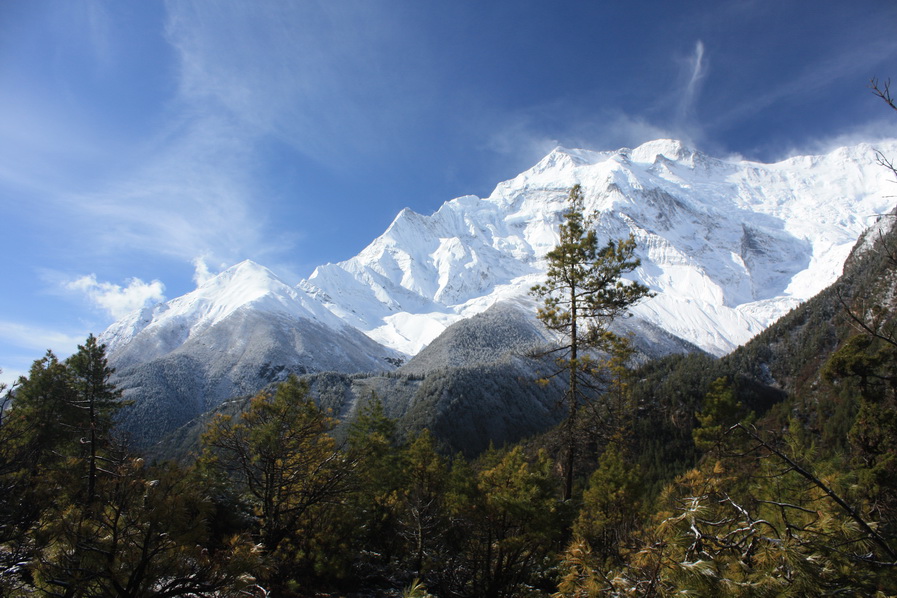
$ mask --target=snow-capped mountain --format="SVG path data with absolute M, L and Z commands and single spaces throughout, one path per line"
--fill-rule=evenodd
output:
M 500 183 L 488 198 L 466 196 L 449 201 L 429 217 L 403 209 L 386 231 L 359 254 L 343 263 L 322 265 L 296 287 L 286 284 L 265 268 L 249 261 L 233 266 L 186 295 L 136 313 L 114 324 L 102 336 L 126 397 L 134 400 L 129 427 L 149 443 L 159 432 L 146 432 L 148 422 L 164 431 L 181 424 L 234 395 L 252 393 L 290 373 L 388 371 L 421 352 L 451 326 L 501 303 L 526 314 L 535 328 L 535 306 L 528 289 L 544 279 L 546 253 L 556 245 L 569 191 L 577 183 L 583 188 L 586 210 L 596 214 L 595 228 L 604 240 L 634 234 L 642 264 L 632 275 L 657 293 L 637 306 L 625 327 L 639 337 L 646 356 L 698 348 L 722 356 L 761 331 L 786 312 L 834 282 L 858 236 L 894 206 L 892 174 L 877 163 L 875 149 L 867 144 L 843 148 L 826 155 L 796 157 L 773 164 L 710 157 L 671 140 L 657 140 L 633 149 L 603 152 L 557 148 L 535 166 L 511 180 Z M 449 367 L 434 350 L 414 364 L 414 375 Z M 476 332 L 451 338 L 489 338 L 482 322 L 522 322 L 519 317 L 478 320 Z M 897 155 L 897 140 L 877 146 L 885 155 Z M 497 352 L 466 347 L 470 356 Z M 529 338 L 532 333 L 518 330 L 511 337 Z
M 287 319 L 316 322 L 328 328 L 343 329 L 346 325 L 306 293 L 279 280 L 269 269 L 247 260 L 229 268 L 184 296 L 133 313 L 114 324 L 104 332 L 101 338 L 110 353 L 115 355 L 117 364 L 121 367 L 150 360 L 172 352 L 189 340 L 225 321 L 241 310 L 247 310 L 281 316 Z
M 111 326 L 99 339 L 106 344 L 110 361 L 117 371 L 117 383 L 132 404 L 124 413 L 122 424 L 138 445 L 145 445 L 234 396 L 256 393 L 268 384 L 285 379 L 290 373 L 301 374 L 321 371 L 380 372 L 394 368 L 402 355 L 377 343 L 342 321 L 305 293 L 281 281 L 266 268 L 247 260 L 226 270 L 186 295 L 136 313 Z
M 869 145 L 841 148 L 827 155 L 795 157 L 775 164 L 713 158 L 670 140 L 657 140 L 633 149 L 602 152 L 557 148 L 527 172 L 498 185 L 488 199 L 466 196 L 449 201 L 430 217 L 403 210 L 383 235 L 349 261 L 319 267 L 301 287 L 341 318 L 383 344 L 413 356 L 452 323 L 482 311 L 499 300 L 524 298 L 545 272 L 544 256 L 555 244 L 569 189 L 576 183 L 582 185 L 588 211 L 598 212 L 597 229 L 605 239 L 635 234 L 642 265 L 634 275 L 658 294 L 635 309 L 635 315 L 718 356 L 747 341 L 789 310 L 833 282 L 860 233 L 894 205 L 889 172 L 877 164 L 875 150 Z M 886 154 L 897 154 L 897 142 L 880 146 Z

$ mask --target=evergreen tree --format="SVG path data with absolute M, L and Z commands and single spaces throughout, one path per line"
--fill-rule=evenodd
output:
M 702 409 L 694 415 L 700 425 L 692 430 L 692 434 L 696 447 L 702 451 L 711 451 L 717 449 L 723 442 L 729 429 L 738 422 L 750 415 L 741 402 L 737 399 L 735 390 L 726 378 L 718 378 L 711 383 L 710 388 L 704 398 Z
M 32 563 L 33 584 L 46 596 L 73 597 L 171 598 L 183 596 L 204 597 L 234 595 L 251 581 L 246 572 L 251 561 L 251 543 L 235 541 L 229 546 L 216 549 L 209 548 L 206 522 L 211 504 L 204 495 L 205 489 L 184 471 L 174 467 L 147 469 L 142 460 L 120 452 L 103 460 L 108 474 L 98 479 L 93 503 L 85 504 L 70 494 L 50 508 L 35 534 L 41 538 L 41 547 Z
M 66 364 L 71 374 L 71 383 L 73 391 L 71 406 L 79 414 L 71 424 L 83 449 L 83 456 L 87 466 L 87 478 L 86 501 L 89 505 L 95 500 L 97 480 L 101 469 L 99 464 L 102 459 L 101 451 L 111 440 L 114 413 L 121 407 L 121 392 L 109 381 L 114 371 L 108 365 L 105 353 L 105 345 L 100 345 L 94 336 L 90 335 L 84 345 L 78 345 L 78 351 L 67 360 Z
M 22 377 L 16 388 L 11 410 L 5 419 L 7 424 L 18 428 L 21 433 L 21 441 L 26 447 L 29 457 L 28 468 L 33 475 L 44 469 L 54 467 L 77 446 L 77 436 L 73 434 L 72 423 L 77 420 L 77 411 L 74 407 L 74 391 L 70 369 L 48 350 L 44 357 L 33 362 L 27 377 Z
M 407 558 L 413 571 L 420 575 L 438 564 L 440 552 L 445 548 L 445 537 L 449 523 L 445 500 L 449 478 L 449 464 L 436 450 L 432 436 L 428 430 L 423 430 L 411 443 L 405 451 L 405 484 L 400 493 L 399 531 L 405 540 Z
M 247 411 L 236 422 L 229 416 L 218 416 L 209 426 L 203 437 L 203 467 L 227 473 L 254 515 L 256 523 L 255 536 L 262 547 L 268 568 L 258 572 L 277 586 L 291 582 L 297 574 L 314 567 L 322 538 L 316 532 L 330 524 L 326 509 L 343 501 L 348 491 L 349 469 L 345 457 L 330 434 L 336 422 L 309 398 L 307 386 L 292 377 L 278 386 L 273 396 L 263 392 L 253 398 Z
M 381 564 L 388 564 L 398 551 L 399 542 L 397 519 L 400 506 L 399 494 L 404 482 L 403 452 L 398 445 L 395 421 L 385 416 L 381 400 L 372 395 L 370 401 L 361 408 L 349 427 L 347 455 L 353 470 L 353 491 L 349 500 L 350 504 L 343 522 L 349 529 L 345 532 L 359 551 L 370 555 Z
M 621 552 L 632 543 L 632 537 L 644 515 L 641 501 L 643 492 L 640 469 L 626 462 L 618 446 L 609 444 L 599 460 L 598 467 L 589 478 L 589 484 L 583 495 L 582 507 L 573 527 L 574 535 L 581 540 L 585 540 L 596 553 L 596 557 L 617 561 L 621 559 Z
M 586 399 L 595 374 L 595 368 L 588 354 L 589 350 L 610 351 L 622 341 L 608 329 L 616 318 L 624 315 L 632 305 L 650 294 L 649 289 L 640 283 L 626 281 L 621 277 L 638 267 L 641 261 L 635 257 L 636 244 L 632 235 L 625 239 L 613 240 L 601 247 L 591 219 L 584 215 L 582 189 L 576 184 L 569 193 L 570 204 L 560 227 L 560 243 L 547 254 L 548 269 L 546 282 L 533 287 L 531 293 L 544 302 L 536 314 L 546 327 L 559 333 L 565 340 L 558 352 L 559 373 L 566 371 L 568 375 L 566 450 L 563 467 L 565 480 L 563 496 L 567 499 L 571 498 L 576 457 L 575 432 L 579 408 Z
M 519 445 L 506 452 L 492 450 L 480 458 L 474 474 L 462 464 L 453 474 L 453 487 L 450 493 L 450 509 L 456 525 L 454 541 L 458 547 L 454 563 L 447 563 L 446 569 L 452 569 L 459 578 L 454 580 L 462 595 L 490 598 L 508 598 L 522 595 L 523 589 L 543 581 L 553 557 L 552 553 L 569 523 L 566 519 L 566 511 L 557 499 L 556 479 L 551 472 L 551 463 L 544 451 L 529 461 Z

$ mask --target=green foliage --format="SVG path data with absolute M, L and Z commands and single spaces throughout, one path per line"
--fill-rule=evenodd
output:
M 415 573 L 429 572 L 439 566 L 440 554 L 445 545 L 445 538 L 451 525 L 446 505 L 449 480 L 449 466 L 446 459 L 437 452 L 432 436 L 425 430 L 415 438 L 407 448 L 405 454 L 405 482 L 399 492 L 400 504 L 398 523 L 398 532 L 404 540 L 408 564 Z
M 843 344 L 826 362 L 821 371 L 823 379 L 835 383 L 852 379 L 858 382 L 860 396 L 865 399 L 875 400 L 887 394 L 892 396 L 897 382 L 897 347 L 891 344 L 883 343 L 868 335 L 855 335 Z
M 595 553 L 594 557 L 606 560 L 620 560 L 622 550 L 632 543 L 632 535 L 638 527 L 644 516 L 642 502 L 644 491 L 639 467 L 626 462 L 618 446 L 613 444 L 608 446 L 598 461 L 598 467 L 590 476 L 588 486 L 583 495 L 581 509 L 573 527 L 574 536 L 585 541 Z
M 71 453 L 76 440 L 69 422 L 77 419 L 80 412 L 74 407 L 75 395 L 70 369 L 49 350 L 45 356 L 32 364 L 28 376 L 19 381 L 11 410 L 6 419 L 7 425 L 20 426 L 22 436 L 21 441 L 32 446 L 30 466 L 32 470 L 50 466 L 63 455 Z
M 474 473 L 456 469 L 451 502 L 452 515 L 462 526 L 454 532 L 461 551 L 454 566 L 463 582 L 459 584 L 464 595 L 491 597 L 520 596 L 524 588 L 542 582 L 546 564 L 569 522 L 565 521 L 566 512 L 557 499 L 556 479 L 551 470 L 551 460 L 542 452 L 529 462 L 519 446 L 503 453 L 493 450 L 482 457 Z
M 69 500 L 50 507 L 36 535 L 41 545 L 32 571 L 36 587 L 49 596 L 106 596 L 155 597 L 211 594 L 226 589 L 237 590 L 249 580 L 241 577 L 247 566 L 239 550 L 213 552 L 202 548 L 207 542 L 206 520 L 208 504 L 184 472 L 172 467 L 146 471 L 141 459 L 121 457 L 110 467 L 112 475 L 99 480 L 95 502 L 91 505 Z
M 375 556 L 374 560 L 380 563 L 389 563 L 399 550 L 400 539 L 397 532 L 400 503 L 400 492 L 405 483 L 403 460 L 405 455 L 399 449 L 396 434 L 396 422 L 384 416 L 382 403 L 375 396 L 362 408 L 349 427 L 348 436 L 348 456 L 354 469 L 353 490 L 349 498 L 348 516 L 341 518 L 353 528 L 346 530 L 347 536 L 351 537 L 358 551 Z
M 264 547 L 270 569 L 259 573 L 260 578 L 266 576 L 275 584 L 285 583 L 303 571 L 314 570 L 316 558 L 324 553 L 317 548 L 321 539 L 316 533 L 331 522 L 328 511 L 345 494 L 349 470 L 346 459 L 328 433 L 334 428 L 334 420 L 319 409 L 307 395 L 307 389 L 294 377 L 279 385 L 273 396 L 261 394 L 251 400 L 249 409 L 236 421 L 223 415 L 212 422 L 203 439 L 204 445 L 203 466 L 228 474 L 255 517 L 257 541 Z
M 184 472 L 174 468 L 146 469 L 143 460 L 128 453 L 114 438 L 113 417 L 122 404 L 119 392 L 110 381 L 112 370 L 107 365 L 104 347 L 91 335 L 73 356 L 61 363 L 51 352 L 33 364 L 28 377 L 19 380 L 10 408 L 6 396 L 0 418 L 0 482 L 3 486 L 0 532 L 0 594 L 14 596 L 34 595 L 83 597 L 202 596 L 238 590 L 248 583 L 244 556 L 252 550 L 236 541 L 221 550 L 209 544 L 207 521 L 210 503 Z
M 86 502 L 91 503 L 96 499 L 96 487 L 99 476 L 104 472 L 100 462 L 103 458 L 102 451 L 109 444 L 115 412 L 123 406 L 120 401 L 121 393 L 109 380 L 114 371 L 107 365 L 105 354 L 105 346 L 99 345 L 95 337 L 90 335 L 85 344 L 78 346 L 78 351 L 67 360 L 66 364 L 71 374 L 71 384 L 73 391 L 71 406 L 77 411 L 74 420 L 66 423 L 74 430 L 82 447 L 87 473 Z
M 570 190 L 570 206 L 564 214 L 564 221 L 560 227 L 560 239 L 558 245 L 545 256 L 548 262 L 547 281 L 532 288 L 532 293 L 544 301 L 538 312 L 538 318 L 549 328 L 560 332 L 577 345 L 604 348 L 606 328 L 616 318 L 624 314 L 630 306 L 649 294 L 648 289 L 641 284 L 624 281 L 621 276 L 640 266 L 640 261 L 634 257 L 635 242 L 633 237 L 609 242 L 600 247 L 591 219 L 583 215 L 583 199 L 581 187 L 577 185 Z
M 868 504 L 856 509 L 839 502 L 849 479 L 834 472 L 811 472 L 799 463 L 793 451 L 801 447 L 779 447 L 753 436 L 760 441 L 755 458 L 744 455 L 721 461 L 709 459 L 668 486 L 659 502 L 654 521 L 643 521 L 639 542 L 623 551 L 621 561 L 613 562 L 596 555 L 584 540 L 569 547 L 562 566 L 562 579 L 557 596 L 620 596 L 639 595 L 742 596 L 875 595 L 880 590 L 891 596 L 896 590 L 888 564 L 894 557 L 859 523 L 872 515 Z
M 426 588 L 419 579 L 415 579 L 402 593 L 402 598 L 436 598 L 428 592 Z
M 699 424 L 692 432 L 696 447 L 702 451 L 708 451 L 719 447 L 730 428 L 748 416 L 747 411 L 741 402 L 737 399 L 735 390 L 725 378 L 718 378 L 711 383 L 710 388 L 705 397 L 701 410 L 695 416 Z

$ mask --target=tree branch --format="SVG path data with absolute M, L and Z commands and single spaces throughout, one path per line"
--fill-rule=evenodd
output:
M 784 453 L 764 440 L 755 432 L 740 423 L 731 426 L 730 430 L 740 429 L 770 452 L 785 462 L 797 473 L 821 490 L 828 496 L 855 522 L 867 533 L 872 540 L 884 550 L 891 559 L 897 562 L 897 553 L 889 545 L 885 539 L 877 532 L 860 516 L 858 512 L 827 485 Z

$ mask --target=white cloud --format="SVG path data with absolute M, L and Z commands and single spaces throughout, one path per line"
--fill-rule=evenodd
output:
M 852 146 L 862 143 L 868 143 L 874 146 L 879 143 L 897 138 L 897 126 L 895 126 L 895 117 L 890 114 L 884 113 L 876 119 L 870 121 L 848 129 L 808 139 L 797 145 L 785 148 L 778 152 L 774 159 L 780 160 L 795 156 L 828 154 L 838 148 L 848 146 Z
M 311 0 L 299 3 L 234 0 L 222 5 L 182 0 L 167 3 L 169 16 L 165 36 L 179 55 L 181 100 L 204 111 L 224 110 L 252 135 L 272 135 L 315 160 L 334 163 L 347 153 L 380 154 L 385 133 L 408 127 L 411 117 L 422 109 L 421 94 L 427 94 L 424 82 L 431 71 L 422 66 L 426 59 L 413 41 L 415 29 L 403 27 L 401 10 L 384 10 L 376 4 L 362 0 L 339 3 Z
M 27 375 L 35 358 L 40 358 L 47 350 L 51 350 L 62 360 L 76 352 L 79 344 L 83 344 L 89 333 L 85 330 L 75 334 L 19 322 L 0 321 L 0 345 L 3 349 L 0 353 L 0 383 L 10 386 L 16 382 L 20 376 Z
M 7 390 L 14 386 L 21 376 L 25 376 L 28 372 L 21 370 L 2 368 L 0 371 L 0 385 L 4 385 Z
M 67 289 L 83 293 L 95 305 L 105 310 L 116 319 L 120 318 L 150 303 L 156 303 L 164 300 L 164 285 L 158 280 L 147 283 L 137 278 L 130 278 L 125 287 L 107 282 L 98 282 L 94 273 L 77 279 L 66 284 Z
M 486 148 L 500 154 L 510 156 L 519 169 L 524 169 L 533 165 L 555 147 L 559 145 L 569 148 L 575 148 L 610 151 L 625 147 L 636 147 L 645 142 L 661 138 L 677 138 L 676 132 L 650 122 L 646 119 L 619 110 L 607 109 L 589 114 L 583 114 L 581 108 L 553 103 L 505 118 L 503 126 L 494 128 L 494 132 L 486 141 Z M 559 113 L 565 114 L 564 122 L 545 125 L 551 119 L 544 116 Z M 544 131 L 549 127 L 553 128 L 551 136 Z
M 134 251 L 166 255 L 190 263 L 196 255 L 205 255 L 217 262 L 232 263 L 249 255 L 260 256 L 278 253 L 291 246 L 293 240 L 288 233 L 272 233 L 267 210 L 268 205 L 265 191 L 254 178 L 257 159 L 253 156 L 252 139 L 229 119 L 219 115 L 202 115 L 181 126 L 175 125 L 147 150 L 148 160 L 144 166 L 98 191 L 69 198 L 70 206 L 77 206 L 77 230 L 89 232 L 90 247 L 100 255 L 126 251 Z
M 210 271 L 206 263 L 206 257 L 205 255 L 199 256 L 193 259 L 194 271 L 193 279 L 197 286 L 200 286 L 215 276 L 217 275 Z
M 261 3 L 235 0 L 219 7 L 185 0 L 168 3 L 165 35 L 177 58 L 177 92 L 169 103 L 167 126 L 160 133 L 136 149 L 124 168 L 89 191 L 75 195 L 58 193 L 59 227 L 82 231 L 91 243 L 84 245 L 100 256 L 126 251 L 168 256 L 190 262 L 200 254 L 210 263 L 233 263 L 248 256 L 258 259 L 282 255 L 293 247 L 302 230 L 273 233 L 278 224 L 270 221 L 276 200 L 260 172 L 267 143 L 285 144 L 315 161 L 342 168 L 347 154 L 383 155 L 383 139 L 408 126 L 421 104 L 419 58 L 396 41 L 408 38 L 397 31 L 399 19 L 364 1 L 337 9 L 329 2 Z M 391 68 L 390 62 L 398 53 L 403 69 Z

